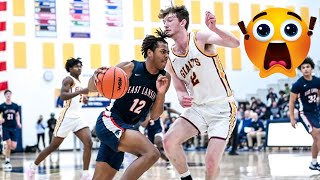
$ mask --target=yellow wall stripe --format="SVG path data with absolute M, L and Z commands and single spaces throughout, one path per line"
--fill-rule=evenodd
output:
M 195 23 L 200 24 L 201 20 L 200 7 L 200 1 L 198 0 L 192 0 L 191 3 L 191 9 L 192 23 Z
M 177 6 L 184 5 L 184 0 L 174 0 L 175 5 L 174 3 L 174 5 Z
M 275 7 L 272 5 L 268 5 L 267 4 L 266 9 L 273 8 Z
M 134 30 L 134 39 L 143 39 L 145 35 L 144 34 L 144 28 L 142 27 L 135 27 Z
M 42 44 L 43 52 L 42 54 L 43 58 L 43 68 L 54 68 L 55 66 L 55 58 L 54 43 L 44 43 Z
M 233 48 L 232 51 L 232 70 L 241 70 L 242 68 L 241 59 L 240 52 L 241 54 L 240 48 Z
M 13 46 L 14 52 L 14 67 L 17 68 L 25 68 L 27 67 L 26 56 L 26 43 L 24 42 L 14 42 L 14 48 Z
M 225 52 L 225 48 L 221 47 L 217 47 L 216 50 L 217 48 L 217 52 L 219 56 L 219 58 L 223 67 L 223 69 L 226 69 L 226 63 Z
M 110 44 L 109 47 L 109 64 L 110 66 L 114 66 L 120 63 L 120 49 L 119 45 L 115 44 Z
M 239 21 L 239 4 L 237 3 L 230 3 L 230 24 L 233 25 L 237 25 L 237 24 Z
M 64 67 L 67 60 L 68 59 L 74 56 L 74 47 L 72 43 L 64 43 L 63 46 L 63 65 Z
M 90 49 L 91 55 L 91 68 L 94 69 L 101 67 L 101 45 L 97 44 L 92 44 Z
M 219 24 L 224 24 L 223 8 L 223 2 L 214 2 L 214 13 L 216 17 L 216 23 Z
M 231 49 L 232 53 L 231 56 L 232 54 L 231 58 L 232 56 L 232 70 L 241 70 L 242 68 L 241 55 L 241 51 L 239 47 L 237 48 L 233 48 Z M 238 31 L 232 31 L 232 32 L 240 41 L 240 32 Z
M 13 16 L 25 16 L 25 0 L 13 0 Z
M 295 7 L 293 6 L 287 6 L 286 8 L 294 12 L 295 12 Z
M 14 23 L 13 26 L 14 36 L 25 36 L 25 23 Z
M 142 56 L 141 49 L 141 45 L 135 45 L 135 59 L 140 61 L 144 61 L 143 54 Z
M 151 0 L 150 3 L 151 8 L 150 6 L 151 20 L 153 22 L 160 22 L 160 19 L 158 17 L 159 11 L 160 13 L 160 0 Z
M 252 4 L 251 7 L 251 18 L 252 18 L 260 12 L 260 5 L 258 4 Z
M 143 0 L 133 0 L 133 13 L 134 21 L 143 21 Z
M 308 27 L 310 19 L 309 14 L 309 8 L 307 7 L 301 7 L 300 10 L 300 15 L 303 21 L 305 21 L 305 22 L 307 25 Z

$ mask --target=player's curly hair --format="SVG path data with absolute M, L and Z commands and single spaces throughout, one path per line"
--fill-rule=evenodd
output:
M 183 5 L 181 6 L 172 6 L 165 9 L 161 9 L 159 14 L 158 17 L 158 18 L 163 19 L 169 14 L 175 14 L 177 18 L 178 18 L 180 22 L 184 19 L 186 20 L 186 23 L 185 27 L 186 31 L 188 29 L 189 21 L 189 13 L 185 6 Z
M 152 50 L 154 52 L 155 50 L 158 46 L 158 42 L 162 42 L 166 44 L 168 44 L 166 40 L 165 40 L 168 36 L 165 31 L 160 30 L 162 29 L 157 29 L 155 33 L 157 34 L 157 37 L 153 35 L 147 35 L 144 39 L 143 41 L 141 50 L 142 54 L 144 57 L 145 58 L 147 57 L 147 53 L 148 49 Z
M 70 58 L 66 61 L 65 68 L 67 72 L 71 72 L 70 71 L 69 69 L 76 65 L 80 63 L 81 67 L 82 65 L 82 63 L 81 58 L 77 57 L 79 58 L 72 58 L 74 57 Z
M 312 58 L 310 57 L 306 57 L 304 61 L 303 61 L 301 65 L 298 66 L 298 69 L 301 70 L 301 66 L 305 64 L 309 64 L 313 70 L 315 66 L 315 63 L 314 63 Z

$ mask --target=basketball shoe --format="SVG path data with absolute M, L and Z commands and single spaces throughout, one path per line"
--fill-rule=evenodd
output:
M 26 173 L 27 173 L 28 180 L 29 179 L 33 179 L 35 175 L 36 171 L 36 166 L 32 163 L 31 163 Z
M 12 166 L 10 162 L 8 161 L 7 160 L 3 166 L 4 171 L 12 171 Z
M 319 170 L 320 172 L 320 165 L 318 163 L 314 164 L 311 162 L 309 166 L 309 169 L 314 170 Z

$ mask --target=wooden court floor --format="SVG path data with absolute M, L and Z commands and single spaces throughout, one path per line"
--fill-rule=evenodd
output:
M 311 159 L 309 151 L 300 151 L 280 150 L 282 151 L 252 152 L 240 152 L 238 156 L 231 156 L 226 153 L 224 154 L 221 165 L 221 170 L 219 179 L 224 180 L 241 180 L 266 179 L 293 180 L 316 179 L 320 179 L 320 172 L 309 170 L 308 167 Z M 82 159 L 82 153 L 79 151 L 75 152 L 69 151 L 63 151 L 59 153 L 55 152 L 40 165 L 35 179 L 39 179 L 43 180 L 50 179 L 58 180 L 63 179 L 71 180 L 72 179 L 76 180 L 80 178 Z M 2 167 L 0 171 L 0 179 L 9 179 L 16 180 L 27 179 L 25 173 L 30 163 L 36 157 L 36 153 L 30 153 L 24 154 L 18 153 L 14 153 L 11 159 L 11 161 L 13 168 L 12 172 L 4 172 Z M 179 179 L 179 175 L 172 169 L 166 167 L 166 163 L 160 159 L 150 170 L 143 175 L 140 179 L 145 180 L 156 180 Z M 204 157 L 205 151 L 188 151 L 187 155 L 189 162 L 190 170 L 195 180 L 205 180 L 205 174 Z M 93 151 L 90 172 L 94 173 L 95 160 L 97 151 Z M 120 179 L 124 169 L 120 170 L 115 179 Z M 3 164 L 3 158 L 1 158 L 1 164 Z

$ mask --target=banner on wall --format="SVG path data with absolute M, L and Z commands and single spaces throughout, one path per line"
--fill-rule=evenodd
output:
M 38 37 L 55 37 L 57 36 L 56 19 L 56 0 L 35 0 L 35 36 Z
M 113 39 L 118 40 L 122 39 L 123 23 L 123 17 L 122 4 L 122 0 L 106 0 L 105 10 L 106 28 L 106 35 L 109 39 Z
M 71 38 L 90 38 L 90 17 L 89 4 L 89 0 L 71 0 L 70 3 L 69 10 L 71 22 L 70 26 Z

